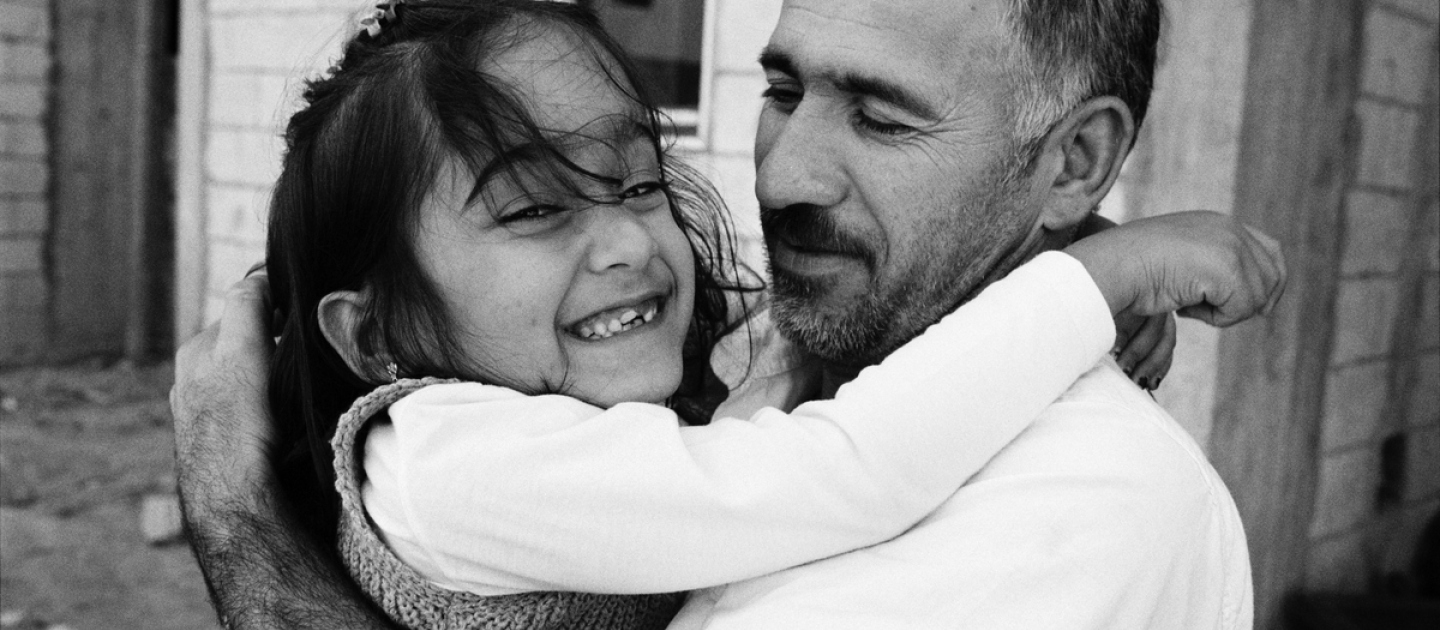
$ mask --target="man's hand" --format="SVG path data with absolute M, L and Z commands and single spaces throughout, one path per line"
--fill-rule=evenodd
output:
M 186 343 L 177 353 L 175 382 L 170 395 L 175 432 L 177 479 L 182 500 L 191 518 L 203 518 L 207 510 L 222 504 L 247 504 L 267 500 L 277 487 L 268 456 L 277 432 L 268 412 L 265 383 L 273 344 L 266 328 L 269 312 L 267 277 L 263 272 L 253 273 L 232 287 L 228 293 L 222 319 Z
M 226 628 L 285 629 L 314 628 L 393 628 L 356 587 L 340 567 L 334 551 L 319 547 L 288 510 L 270 453 L 279 433 L 268 409 L 266 381 L 274 346 L 267 326 L 270 316 L 267 280 L 263 272 L 251 274 L 229 290 L 222 319 L 183 346 L 176 357 L 176 382 L 170 394 L 175 426 L 177 479 L 186 528 L 221 622 Z
M 1115 314 L 1150 316 L 1174 311 L 1216 326 L 1229 326 L 1254 316 L 1268 314 L 1283 293 L 1287 273 L 1278 242 L 1220 213 L 1197 211 L 1159 216 L 1133 221 L 1076 242 L 1064 250 L 1084 264 Z

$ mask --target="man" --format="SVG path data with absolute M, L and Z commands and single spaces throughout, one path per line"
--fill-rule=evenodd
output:
M 773 275 L 774 319 L 782 334 L 823 360 L 826 395 L 982 288 L 1043 249 L 1063 245 L 1112 185 L 1146 108 L 1159 23 L 1159 2 L 1120 0 L 1063 3 L 993 0 L 788 0 L 762 60 L 770 84 L 756 144 L 757 184 Z M 931 517 L 893 541 L 748 582 L 685 609 L 678 627 L 959 627 L 1006 628 L 1249 627 L 1250 586 L 1243 536 L 1229 496 L 1197 448 L 1164 413 L 1106 362 L 1090 373 Z M 227 493 L 223 489 L 267 485 L 251 440 L 227 434 L 203 416 L 242 417 L 264 407 L 261 388 L 229 385 L 227 395 L 201 405 L 204 375 L 259 377 L 251 367 L 266 351 L 256 284 L 241 284 L 228 310 L 218 331 L 182 352 L 183 379 L 174 391 L 180 483 L 201 556 L 222 610 L 238 626 L 386 627 L 359 605 L 333 568 L 286 529 L 283 512 L 252 492 Z
M 1146 109 L 1160 19 L 1158 2 L 1114 2 L 785 0 L 780 20 L 761 58 L 769 85 L 756 143 L 757 189 L 771 262 L 775 323 L 784 335 L 824 359 L 828 392 L 890 352 L 981 287 L 1042 250 L 1070 241 L 1071 232 L 1110 189 Z M 1251 584 L 1244 535 L 1232 500 L 1200 451 L 1174 422 L 1108 363 L 1086 375 L 935 513 L 895 540 L 730 587 L 708 605 L 687 607 L 677 627 L 773 628 L 1249 628 L 1251 621 Z

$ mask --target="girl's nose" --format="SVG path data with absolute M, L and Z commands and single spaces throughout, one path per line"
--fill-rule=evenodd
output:
M 598 273 L 621 267 L 642 268 L 656 255 L 658 250 L 656 241 L 643 217 L 621 204 L 603 204 L 585 212 L 589 215 L 586 228 L 590 238 L 588 261 L 591 271 Z

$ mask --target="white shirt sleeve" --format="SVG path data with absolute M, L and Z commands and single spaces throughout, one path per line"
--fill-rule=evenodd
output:
M 637 593 L 688 590 L 750 578 L 887 540 L 906 530 L 939 505 L 1110 349 L 1115 333 L 1107 305 L 1081 264 L 1063 253 L 1047 253 L 1024 265 L 839 390 L 834 400 L 807 402 L 788 414 L 768 407 L 747 420 L 719 417 L 706 426 L 684 427 L 672 411 L 657 405 L 626 403 L 604 410 L 564 396 L 527 396 L 499 387 L 476 384 L 433 385 L 398 402 L 389 410 L 394 425 L 373 430 L 365 457 L 367 510 L 399 557 L 441 586 L 484 594 L 547 590 Z

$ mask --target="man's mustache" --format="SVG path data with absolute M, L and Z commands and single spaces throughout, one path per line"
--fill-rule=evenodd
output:
M 780 240 L 799 249 L 859 257 L 864 260 L 869 267 L 874 268 L 875 256 L 864 240 L 843 230 L 826 211 L 816 206 L 806 205 L 794 205 L 783 208 L 761 207 L 760 212 L 761 226 L 767 241 Z

